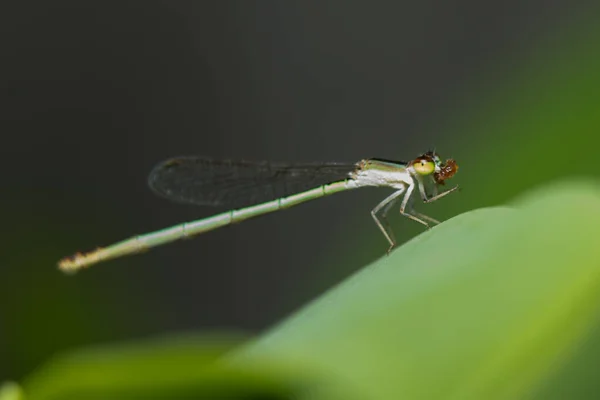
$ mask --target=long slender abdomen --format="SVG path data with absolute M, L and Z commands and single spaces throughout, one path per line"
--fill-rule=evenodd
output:
M 139 253 L 161 245 L 181 239 L 188 238 L 237 222 L 294 206 L 310 200 L 358 187 L 352 179 L 347 179 L 318 187 L 307 191 L 245 208 L 232 210 L 199 220 L 184 223 L 150 233 L 133 237 L 104 248 L 100 248 L 86 253 L 79 253 L 63 259 L 59 263 L 59 268 L 64 271 L 75 271 L 92 265 L 101 262 L 127 255 Z

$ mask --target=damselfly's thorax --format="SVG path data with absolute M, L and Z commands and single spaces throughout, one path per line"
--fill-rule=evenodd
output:
M 411 175 L 407 170 L 407 163 L 403 162 L 398 162 L 379 159 L 364 159 L 357 163 L 355 170 L 348 174 L 354 182 L 356 187 L 369 186 L 382 186 L 394 188 L 402 188 L 413 183 Z

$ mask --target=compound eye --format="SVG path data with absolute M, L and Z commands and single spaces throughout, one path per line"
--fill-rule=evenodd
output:
M 419 159 L 415 161 L 413 165 L 414 169 L 418 174 L 423 175 L 427 175 L 432 174 L 435 170 L 435 163 L 432 161 L 425 159 Z

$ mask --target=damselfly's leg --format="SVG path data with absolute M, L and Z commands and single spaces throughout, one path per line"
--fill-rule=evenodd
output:
M 432 223 L 436 225 L 441 222 L 426 215 L 416 211 L 413 207 L 414 200 L 412 197 L 407 203 L 406 208 L 409 213 L 421 219 Z M 427 193 L 425 185 L 421 178 L 417 178 L 417 183 L 421 197 L 425 203 L 430 197 Z M 434 194 L 433 197 L 437 196 L 437 186 L 433 185 L 433 190 Z
M 430 178 L 433 183 L 432 190 L 433 195 L 430 197 L 434 197 L 438 195 L 438 185 L 433 176 L 430 176 Z M 430 196 L 425 195 L 427 196 L 421 198 L 429 198 Z
M 433 186 L 434 196 L 429 197 L 426 191 L 425 186 L 422 180 L 418 179 L 417 183 L 421 197 L 424 203 L 430 203 L 439 199 L 457 190 L 459 187 L 458 185 L 452 188 L 438 194 L 437 188 L 437 184 Z M 422 219 L 437 225 L 440 221 L 418 212 L 414 210 L 410 201 L 406 201 L 402 203 L 406 203 L 406 208 L 409 210 L 405 213 L 401 210 L 402 214 L 414 219 L 416 219 L 412 217 L 417 217 L 416 221 L 423 223 Z M 429 228 L 429 224 L 425 224 L 428 228 Z M 408 190 L 407 192 L 407 198 L 408 196 Z M 410 192 L 410 186 L 409 189 Z
M 440 193 L 437 193 L 437 187 L 436 185 L 435 190 L 436 194 L 431 197 L 428 197 L 424 189 L 424 185 L 420 184 L 419 185 L 422 199 L 424 203 L 430 203 L 435 201 L 455 191 L 460 187 L 457 185 L 447 190 Z
M 398 199 L 404 192 L 406 188 L 402 188 L 393 193 L 377 205 L 371 212 L 371 214 L 375 222 L 390 244 L 390 246 L 387 252 L 388 254 L 395 247 L 396 243 L 393 232 L 386 218 L 386 215 L 390 208 Z M 384 211 L 380 219 L 378 216 L 378 213 L 383 209 Z
M 397 243 L 392 227 L 391 227 L 387 218 L 387 215 L 391 208 L 396 204 L 400 197 L 398 196 L 391 201 L 386 204 L 381 211 L 380 216 L 380 220 L 384 225 L 389 235 L 393 242 L 393 245 L 387 250 L 388 255 L 393 248 L 394 248 Z
M 385 205 L 381 211 L 381 219 L 387 222 L 387 215 L 390 210 L 396 203 L 399 199 L 398 196 L 391 201 Z
M 406 209 L 408 213 L 409 213 L 421 219 L 429 222 L 433 224 L 433 225 L 437 225 L 440 224 L 440 221 L 421 213 L 417 211 L 413 208 L 413 202 L 411 199 L 407 205 Z
M 427 193 L 427 189 L 424 182 L 422 178 L 418 176 L 414 177 L 417 181 L 418 186 L 421 197 L 424 202 L 429 198 L 432 197 Z M 432 183 L 433 183 L 432 187 L 433 197 L 437 196 L 438 193 L 437 186 L 433 177 L 430 177 Z
M 408 186 L 408 187 L 400 208 L 400 213 L 405 216 L 411 219 L 424 225 L 429 229 L 429 224 L 423 219 L 419 218 L 419 215 L 412 210 L 412 207 L 407 208 L 410 198 L 414 189 L 415 184 L 414 183 Z M 432 219 L 427 217 L 424 219 Z

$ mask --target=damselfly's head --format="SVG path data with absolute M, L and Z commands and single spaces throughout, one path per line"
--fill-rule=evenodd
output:
M 412 167 L 415 173 L 423 176 L 432 175 L 437 184 L 444 185 L 446 180 L 451 178 L 458 170 L 458 166 L 454 159 L 449 159 L 444 163 L 437 153 L 434 151 L 429 151 L 412 160 L 414 161 L 409 162 L 409 167 Z

